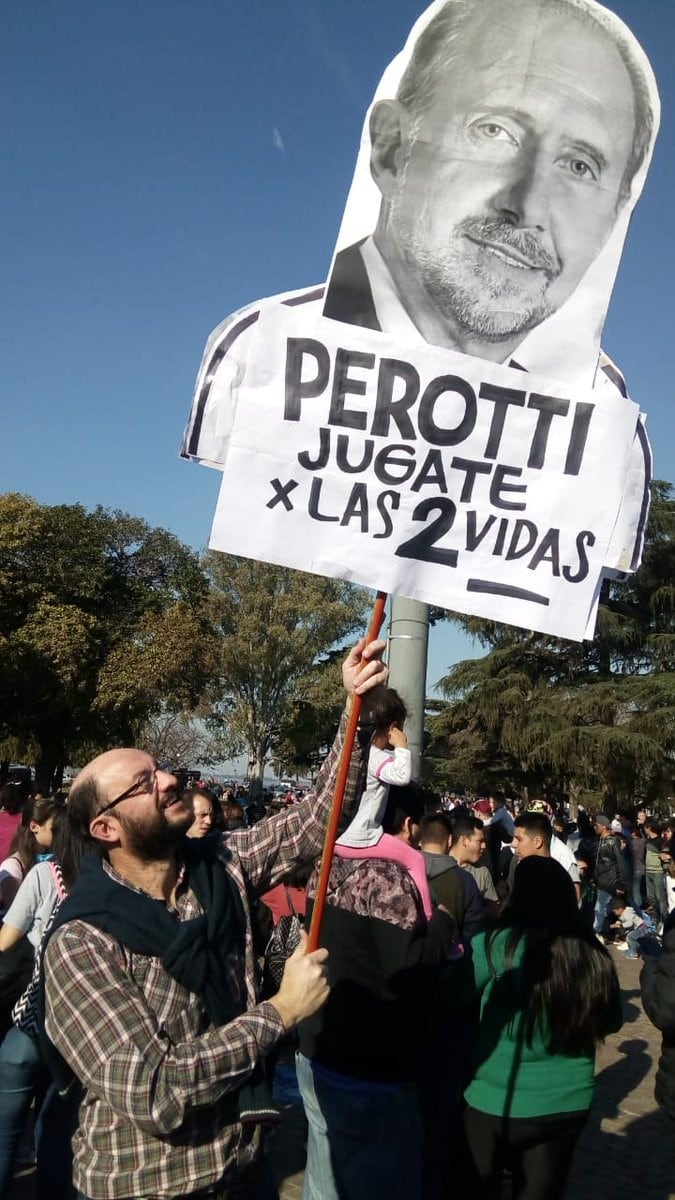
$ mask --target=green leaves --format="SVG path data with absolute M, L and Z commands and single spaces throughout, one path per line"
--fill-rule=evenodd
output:
M 208 585 L 196 556 L 166 530 L 152 529 L 141 519 L 99 508 L 90 513 L 81 505 L 44 506 L 29 497 L 11 494 L 0 497 L 0 737 L 38 760 L 42 787 L 47 787 L 58 767 L 98 748 L 131 740 L 138 725 L 167 700 L 180 704 L 193 703 L 203 689 L 215 654 L 204 609 Z
M 605 583 L 594 641 L 577 645 L 471 618 L 456 619 L 491 649 L 483 658 L 456 664 L 441 685 L 449 703 L 430 721 L 432 770 L 436 783 L 479 789 L 487 785 L 577 792 L 581 787 L 595 793 L 610 791 L 626 799 L 641 795 L 672 792 L 673 756 L 675 752 L 675 501 L 670 484 L 655 482 L 643 564 L 637 574 L 623 582 Z
M 306 763 L 324 738 L 325 727 L 337 705 L 338 713 L 342 703 L 339 675 L 334 673 L 330 700 L 317 692 L 317 662 L 330 648 L 362 633 L 369 599 L 365 591 L 342 582 L 233 556 L 211 553 L 204 562 L 212 586 L 208 607 L 211 623 L 219 639 L 214 700 L 227 699 L 230 705 L 221 722 L 226 747 L 242 746 L 248 753 L 254 779 L 262 780 L 266 758 L 283 747 L 284 758 Z M 309 722 L 307 710 L 300 720 L 302 705 L 313 707 L 315 717 Z

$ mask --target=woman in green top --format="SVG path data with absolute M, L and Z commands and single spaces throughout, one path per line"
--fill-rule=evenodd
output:
M 581 919 L 569 874 L 551 858 L 532 856 L 522 860 L 516 869 L 511 903 L 496 930 L 476 936 L 472 944 L 475 979 L 481 998 L 480 1024 L 474 1049 L 471 1081 L 465 1093 L 464 1123 L 473 1173 L 471 1195 L 477 1200 L 499 1197 L 504 1165 L 514 1171 L 514 1198 L 521 1200 L 554 1200 L 562 1195 L 573 1152 L 592 1102 L 595 1046 L 622 1024 L 618 978 L 609 954 Z

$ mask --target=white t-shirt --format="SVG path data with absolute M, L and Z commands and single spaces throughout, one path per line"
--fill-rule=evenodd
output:
M 573 883 L 580 884 L 580 875 L 578 865 L 574 854 L 570 848 L 560 839 L 553 834 L 551 841 L 550 851 L 551 857 L 557 861 L 568 873 Z

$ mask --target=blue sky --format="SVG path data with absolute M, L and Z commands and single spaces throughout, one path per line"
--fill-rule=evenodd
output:
M 400 47 L 423 5 L 408 0 L 107 0 L 7 0 L 0 13 L 0 103 L 4 118 L 0 220 L 2 276 L 0 336 L 0 402 L 4 432 L 0 489 L 25 491 L 44 503 L 75 502 L 121 508 L 171 530 L 198 549 L 206 544 L 217 493 L 218 474 L 180 461 L 177 452 L 205 337 L 218 320 L 249 300 L 320 281 L 326 276 L 356 156 L 363 116 L 383 68 Z M 632 396 L 648 412 L 657 476 L 675 481 L 675 424 L 670 355 L 675 332 L 673 201 L 675 162 L 675 79 L 672 69 L 675 23 L 674 0 L 615 0 L 611 5 L 635 31 L 654 65 L 663 104 L 661 132 L 646 189 L 634 216 L 603 339 L 628 378 Z M 447 625 L 432 632 L 430 683 L 468 646 Z

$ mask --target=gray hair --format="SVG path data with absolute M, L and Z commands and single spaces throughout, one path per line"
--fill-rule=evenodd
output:
M 449 0 L 425 27 L 416 41 L 408 65 L 401 78 L 396 98 L 417 120 L 429 109 L 433 100 L 438 76 L 462 58 L 461 44 L 476 14 L 485 14 L 490 5 L 498 6 L 503 0 Z M 550 9 L 564 9 L 599 29 L 612 40 L 628 73 L 632 85 L 635 103 L 635 124 L 631 152 L 621 183 L 620 198 L 623 202 L 629 195 L 633 180 L 644 162 L 653 138 L 655 123 L 650 84 L 651 72 L 645 68 L 646 57 L 635 39 L 613 14 L 584 0 L 537 0 L 541 6 Z

